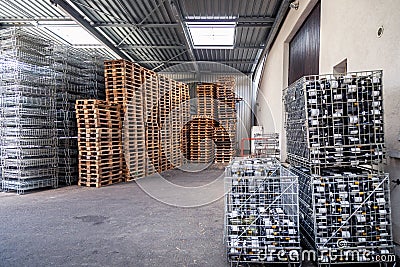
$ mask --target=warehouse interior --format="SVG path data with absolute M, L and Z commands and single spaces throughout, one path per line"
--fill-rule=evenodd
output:
M 0 0 L 0 226 L 0 266 L 82 266 L 316 266 L 346 265 L 396 266 L 400 255 L 400 124 L 398 120 L 400 81 L 397 67 L 400 63 L 400 5 L 394 0 L 332 0 L 114 0 Z

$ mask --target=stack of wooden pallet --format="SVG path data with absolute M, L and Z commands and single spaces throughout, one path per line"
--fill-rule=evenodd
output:
M 159 112 L 158 108 L 159 94 L 159 86 L 158 75 L 154 72 L 150 70 L 143 69 L 143 91 L 143 110 L 145 123 L 146 149 L 146 175 L 150 175 L 155 173 L 159 171 L 159 149 L 160 144 L 159 140 L 160 136 L 159 131 Z
M 236 99 L 234 89 L 235 91 L 235 81 L 234 77 L 230 76 L 225 76 L 218 79 L 216 83 L 216 98 L 218 110 L 218 117 L 219 127 L 215 129 L 214 138 L 216 143 L 215 154 L 215 163 L 229 163 L 235 153 L 234 149 L 236 140 L 236 126 L 237 122 L 236 113 Z
M 170 118 L 171 116 L 170 124 L 172 144 L 171 149 L 171 164 L 175 167 L 182 165 L 183 161 L 183 157 L 181 153 L 181 132 L 183 125 L 183 118 L 182 114 L 184 113 L 182 100 L 181 96 L 183 91 L 188 90 L 186 85 L 182 83 L 176 81 L 172 81 L 171 94 L 171 107 Z
M 163 75 L 159 75 L 159 91 L 160 95 L 159 102 L 159 110 L 160 132 L 160 149 L 159 172 L 162 172 L 171 169 L 172 167 L 170 160 L 170 152 L 172 149 L 172 143 L 170 122 L 171 102 L 171 86 L 172 80 Z
M 190 160 L 194 163 L 211 163 L 214 159 L 214 148 L 215 148 L 213 139 L 214 137 L 214 131 L 215 121 L 212 117 L 208 116 L 197 115 L 192 117 L 192 119 L 189 124 L 190 151 Z
M 189 121 L 189 104 L 183 105 L 181 104 L 189 99 L 189 90 L 187 85 L 173 80 L 125 60 L 111 60 L 105 62 L 105 70 L 106 100 L 103 104 L 112 107 L 112 103 L 121 105 L 120 116 L 124 131 L 121 126 L 118 130 L 122 133 L 123 148 L 121 152 L 124 174 L 127 181 L 164 171 L 181 165 L 183 161 L 181 156 L 182 138 L 181 130 L 185 120 Z M 87 127 L 82 123 L 82 128 Z M 94 114 L 94 110 L 88 112 Z M 100 147 L 105 143 L 100 143 Z
M 124 129 L 123 135 L 124 149 L 124 173 L 127 181 L 145 176 L 145 128 L 143 114 L 143 107 L 142 84 L 143 84 L 142 75 L 143 67 L 125 60 L 111 60 L 104 63 L 105 73 L 106 97 L 107 101 L 120 104 L 122 106 L 121 113 L 121 117 L 123 121 Z
M 123 165 L 121 128 L 122 128 L 120 105 L 106 102 L 101 100 L 76 100 L 76 116 L 78 125 L 79 173 L 78 185 L 93 187 L 99 187 L 124 181 L 122 169 Z
M 216 98 L 216 88 L 215 84 L 211 83 L 203 83 L 198 85 L 197 85 L 196 89 L 197 109 L 197 115 L 210 117 L 214 119 L 217 118 L 215 98 Z
M 229 163 L 234 155 L 233 142 L 232 138 L 233 138 L 232 134 L 227 131 L 225 127 L 221 126 L 217 126 L 219 127 L 216 127 L 214 132 L 215 152 L 215 163 Z
M 214 127 L 217 115 L 215 106 L 216 88 L 215 84 L 211 83 L 203 83 L 196 86 L 196 97 L 197 115 L 192 117 L 190 122 L 184 126 L 181 134 L 182 138 L 188 141 L 189 145 L 186 149 L 186 153 L 190 161 L 196 163 L 208 163 L 214 159 L 214 144 L 213 140 L 214 134 Z
M 187 128 L 188 124 L 190 120 L 190 103 L 189 86 L 186 84 L 181 83 L 181 87 L 180 94 L 181 101 L 180 108 L 182 120 L 179 133 L 180 135 L 180 147 L 179 147 L 181 159 L 181 163 L 182 165 L 187 163 L 187 159 L 189 159 L 190 155 L 188 155 L 189 147 L 188 149 L 189 144 L 188 144 L 190 139 L 189 138 L 187 134 L 188 133 Z

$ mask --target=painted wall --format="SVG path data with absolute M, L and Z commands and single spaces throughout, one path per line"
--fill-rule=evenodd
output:
M 347 57 L 348 71 L 372 70 L 383 69 L 385 123 L 386 143 L 387 149 L 390 153 L 400 152 L 400 15 L 400 2 L 396 0 L 360 0 L 356 1 L 340 0 L 321 0 L 321 30 L 320 59 L 320 73 L 332 73 L 335 65 Z M 282 89 L 287 88 L 288 48 L 288 43 L 315 4 L 315 1 L 300 0 L 300 6 L 298 10 L 290 10 L 281 30 L 267 58 L 257 101 L 257 117 L 259 124 L 264 126 L 267 131 L 277 131 L 282 132 L 283 127 L 282 112 Z M 395 241 L 400 244 L 400 188 L 393 183 L 391 193 L 393 226 Z M 385 170 L 390 173 L 391 180 L 400 179 L 400 160 L 389 156 Z M 377 31 L 380 26 L 384 27 L 383 35 L 378 39 Z M 273 120 L 269 114 L 268 107 L 270 107 Z M 286 150 L 283 145 L 282 151 Z

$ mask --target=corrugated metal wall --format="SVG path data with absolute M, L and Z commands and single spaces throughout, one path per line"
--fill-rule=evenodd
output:
M 195 63 L 187 63 L 174 66 L 159 73 L 167 76 L 172 79 L 186 83 L 201 82 L 215 82 L 220 76 L 231 76 L 235 77 L 236 83 L 236 91 L 237 97 L 242 99 L 244 99 L 237 104 L 237 110 L 238 120 L 236 144 L 237 142 L 237 149 L 240 149 L 240 139 L 250 137 L 251 126 L 252 122 L 252 108 L 254 104 L 253 89 L 253 84 L 251 78 L 236 70 L 228 66 L 219 63 L 201 62 L 197 62 Z M 249 145 L 247 143 L 244 149 L 249 149 Z

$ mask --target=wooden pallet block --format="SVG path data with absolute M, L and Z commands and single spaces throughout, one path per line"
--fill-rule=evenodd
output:
M 105 186 L 114 184 L 124 182 L 124 178 L 122 177 L 122 173 L 120 174 L 115 176 L 114 178 L 110 177 L 109 179 L 105 180 L 88 179 L 84 179 L 82 178 L 78 179 L 78 186 L 94 187 L 99 188 Z

